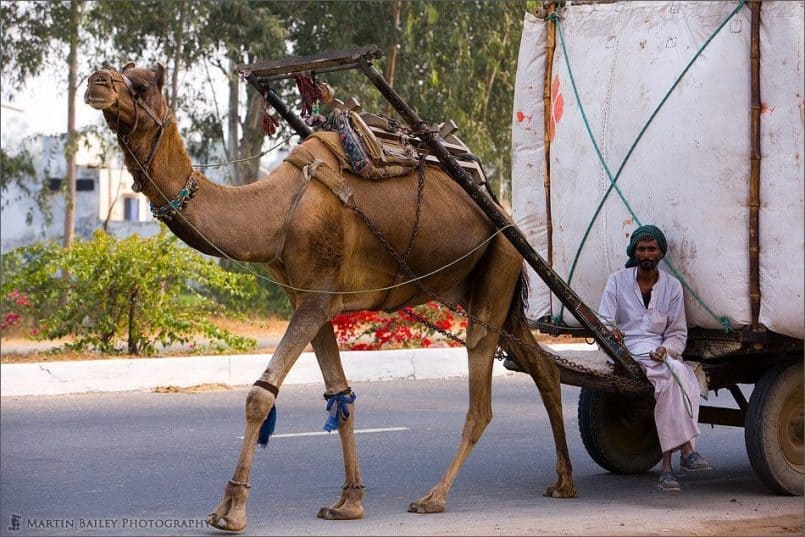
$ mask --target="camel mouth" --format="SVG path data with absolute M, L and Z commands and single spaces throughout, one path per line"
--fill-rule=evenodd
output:
M 109 108 L 115 104 L 116 100 L 116 96 L 111 98 L 106 96 L 91 96 L 89 90 L 85 94 L 84 99 L 85 103 L 97 110 L 105 110 Z

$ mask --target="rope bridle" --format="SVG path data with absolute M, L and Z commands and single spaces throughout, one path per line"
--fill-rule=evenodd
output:
M 171 110 L 167 105 L 164 117 L 160 118 L 150 106 L 141 99 L 130 78 L 120 72 L 109 71 L 102 73 L 95 73 L 87 83 L 107 86 L 119 96 L 114 83 L 121 83 L 125 85 L 133 105 L 134 123 L 127 132 L 121 132 L 120 113 L 120 106 L 119 97 L 117 103 L 116 134 L 121 145 L 128 153 L 146 177 L 150 175 L 149 171 L 161 142 L 166 127 L 169 123 L 171 118 Z M 136 156 L 130 144 L 132 134 L 137 130 L 139 123 L 138 107 L 147 113 L 159 129 L 152 145 L 150 153 L 144 165 Z M 142 191 L 142 180 L 132 173 L 133 179 L 132 190 L 138 193 Z

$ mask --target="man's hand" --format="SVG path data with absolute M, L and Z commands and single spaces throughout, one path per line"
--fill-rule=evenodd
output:
M 654 351 L 649 353 L 649 357 L 654 360 L 658 362 L 664 362 L 667 356 L 667 351 L 665 347 L 660 346 Z
M 612 328 L 610 331 L 612 338 L 620 344 L 622 345 L 624 341 L 624 335 L 620 330 L 616 328 Z

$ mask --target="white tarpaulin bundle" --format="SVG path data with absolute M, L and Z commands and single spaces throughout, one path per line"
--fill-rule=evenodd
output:
M 627 239 L 638 223 L 658 225 L 669 241 L 668 259 L 686 285 L 686 309 L 689 325 L 721 329 L 719 317 L 728 317 L 732 329 L 751 324 L 749 289 L 749 189 L 751 141 L 750 12 L 748 4 L 730 17 L 738 2 L 690 2 L 624 2 L 590 5 L 572 5 L 560 10 L 551 78 L 551 110 L 544 110 L 547 22 L 527 13 L 521 40 L 513 112 L 513 217 L 536 250 L 547 259 L 548 253 L 545 144 L 550 140 L 550 211 L 553 267 L 566 281 L 578 255 L 570 284 L 584 302 L 596 309 L 608 275 L 624 266 Z M 799 338 L 805 337 L 805 298 L 803 294 L 803 127 L 804 121 L 803 92 L 803 2 L 763 1 L 761 15 L 760 38 L 761 153 L 759 233 L 761 298 L 759 322 L 775 332 Z M 613 189 L 595 220 L 594 213 L 611 183 L 586 127 L 581 108 L 606 165 L 615 177 L 635 139 L 686 66 L 725 20 L 724 26 L 701 52 L 656 114 L 616 179 L 623 198 Z M 529 318 L 560 314 L 561 305 L 532 271 Z M 562 321 L 579 325 L 565 309 Z M 548 113 L 551 126 L 546 134 L 544 118 Z M 570 79 L 571 72 L 578 92 L 578 100 Z M 589 225 L 589 236 L 579 249 Z

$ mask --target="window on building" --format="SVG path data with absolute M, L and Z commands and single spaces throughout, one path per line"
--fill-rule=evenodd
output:
M 95 187 L 95 183 L 94 179 L 88 179 L 85 178 L 81 179 L 76 179 L 76 191 L 94 191 Z M 51 191 L 60 191 L 63 179 L 59 178 L 48 178 L 48 186 Z
M 129 221 L 139 221 L 139 202 L 140 200 L 136 197 L 125 197 L 123 201 L 124 201 L 124 220 Z
M 95 187 L 95 181 L 92 179 L 88 179 L 77 179 L 76 187 L 77 191 L 94 191 Z

